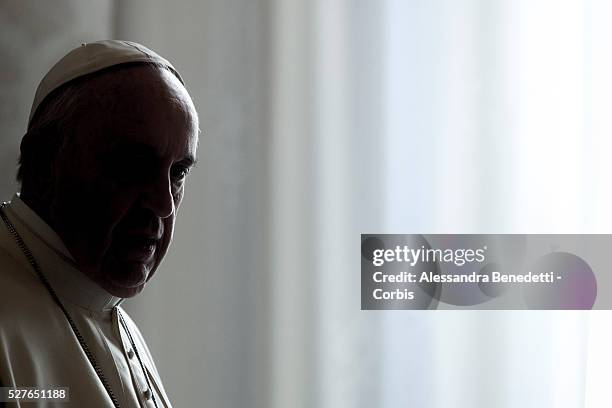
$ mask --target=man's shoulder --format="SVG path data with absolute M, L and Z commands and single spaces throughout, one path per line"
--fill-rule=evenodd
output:
M 4 222 L 0 221 L 0 283 L 0 310 L 7 307 L 11 307 L 13 301 L 26 302 L 33 296 L 38 295 L 43 287 L 36 276 L 29 262 Z
M 38 315 L 48 307 L 43 285 L 38 280 L 32 271 L 28 269 L 29 265 L 20 260 L 18 260 L 5 248 L 0 245 L 0 320 L 4 324 L 1 326 L 7 327 L 9 322 L 23 320 L 26 322 L 28 316 L 34 316 Z
M 5 223 L 0 220 L 0 275 L 2 278 L 3 283 L 12 275 L 18 270 L 20 271 L 26 268 L 28 264 L 19 247 Z M 17 254 L 22 255 L 22 257 L 18 257 Z
M 0 294 L 3 295 L 0 299 L 0 303 L 4 303 L 6 295 L 16 290 L 19 291 L 32 284 L 34 280 L 35 276 L 27 269 L 27 265 L 21 260 L 16 259 L 13 254 L 0 244 L 0 281 L 2 281 L 2 285 L 0 285 Z

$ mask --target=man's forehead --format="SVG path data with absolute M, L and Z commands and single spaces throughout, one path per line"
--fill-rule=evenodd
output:
M 181 83 L 163 68 L 155 68 L 143 66 L 127 67 L 123 67 L 115 71 L 105 73 L 94 78 L 83 84 L 83 91 L 79 96 L 79 108 L 86 122 L 92 118 L 100 118 L 103 127 L 127 133 L 138 133 L 143 125 L 156 121 L 160 125 L 171 120 L 176 127 L 182 123 L 198 127 L 197 113 L 189 95 Z
M 94 94 L 93 98 L 99 98 L 103 96 L 124 98 L 131 95 L 134 90 L 139 90 L 143 91 L 143 97 L 151 97 L 164 92 L 168 93 L 173 97 L 177 97 L 191 100 L 190 96 L 180 81 L 166 69 L 162 67 L 140 64 L 135 65 L 125 65 L 113 68 L 90 77 L 84 82 L 85 87 L 91 89 Z

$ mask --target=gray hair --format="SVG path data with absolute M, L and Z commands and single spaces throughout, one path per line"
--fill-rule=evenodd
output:
M 19 166 L 17 173 L 17 181 L 21 183 L 21 190 L 31 194 L 46 196 L 51 186 L 53 167 L 53 162 L 65 145 L 68 135 L 74 127 L 76 115 L 83 103 L 88 90 L 87 82 L 75 82 L 62 87 L 52 94 L 38 110 L 28 125 L 27 133 L 23 137 L 20 148 Z

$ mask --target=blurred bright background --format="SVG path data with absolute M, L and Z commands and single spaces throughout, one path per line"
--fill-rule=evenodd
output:
M 179 216 L 174 246 L 146 292 L 126 305 L 150 345 L 169 395 L 176 407 L 259 408 L 430 407 L 434 408 L 547 407 L 610 407 L 612 368 L 611 312 L 360 311 L 360 233 L 612 233 L 612 187 L 608 181 L 612 172 L 612 2 L 605 0 L 197 0 L 186 1 L 128 0 L 4 0 L 0 2 L 0 198 L 8 200 L 18 187 L 14 180 L 19 144 L 37 83 L 56 60 L 81 42 L 114 37 L 140 42 L 171 60 L 182 74 L 199 111 L 202 131 L 198 167 L 192 174 Z

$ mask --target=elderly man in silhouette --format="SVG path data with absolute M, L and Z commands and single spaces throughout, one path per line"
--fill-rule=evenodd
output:
M 120 306 L 121 301 L 141 292 L 160 264 L 172 239 L 175 218 L 184 193 L 186 175 L 195 163 L 198 140 L 198 120 L 196 111 L 180 75 L 168 61 L 140 44 L 124 41 L 100 41 L 82 45 L 64 56 L 45 76 L 37 89 L 29 120 L 28 129 L 22 141 L 18 177 L 22 190 L 0 208 L 0 384 L 13 391 L 3 399 L 20 406 L 19 390 L 26 386 L 38 392 L 24 396 L 51 406 L 65 406 L 67 397 L 72 407 L 160 407 L 171 406 L 148 348 L 137 327 Z

